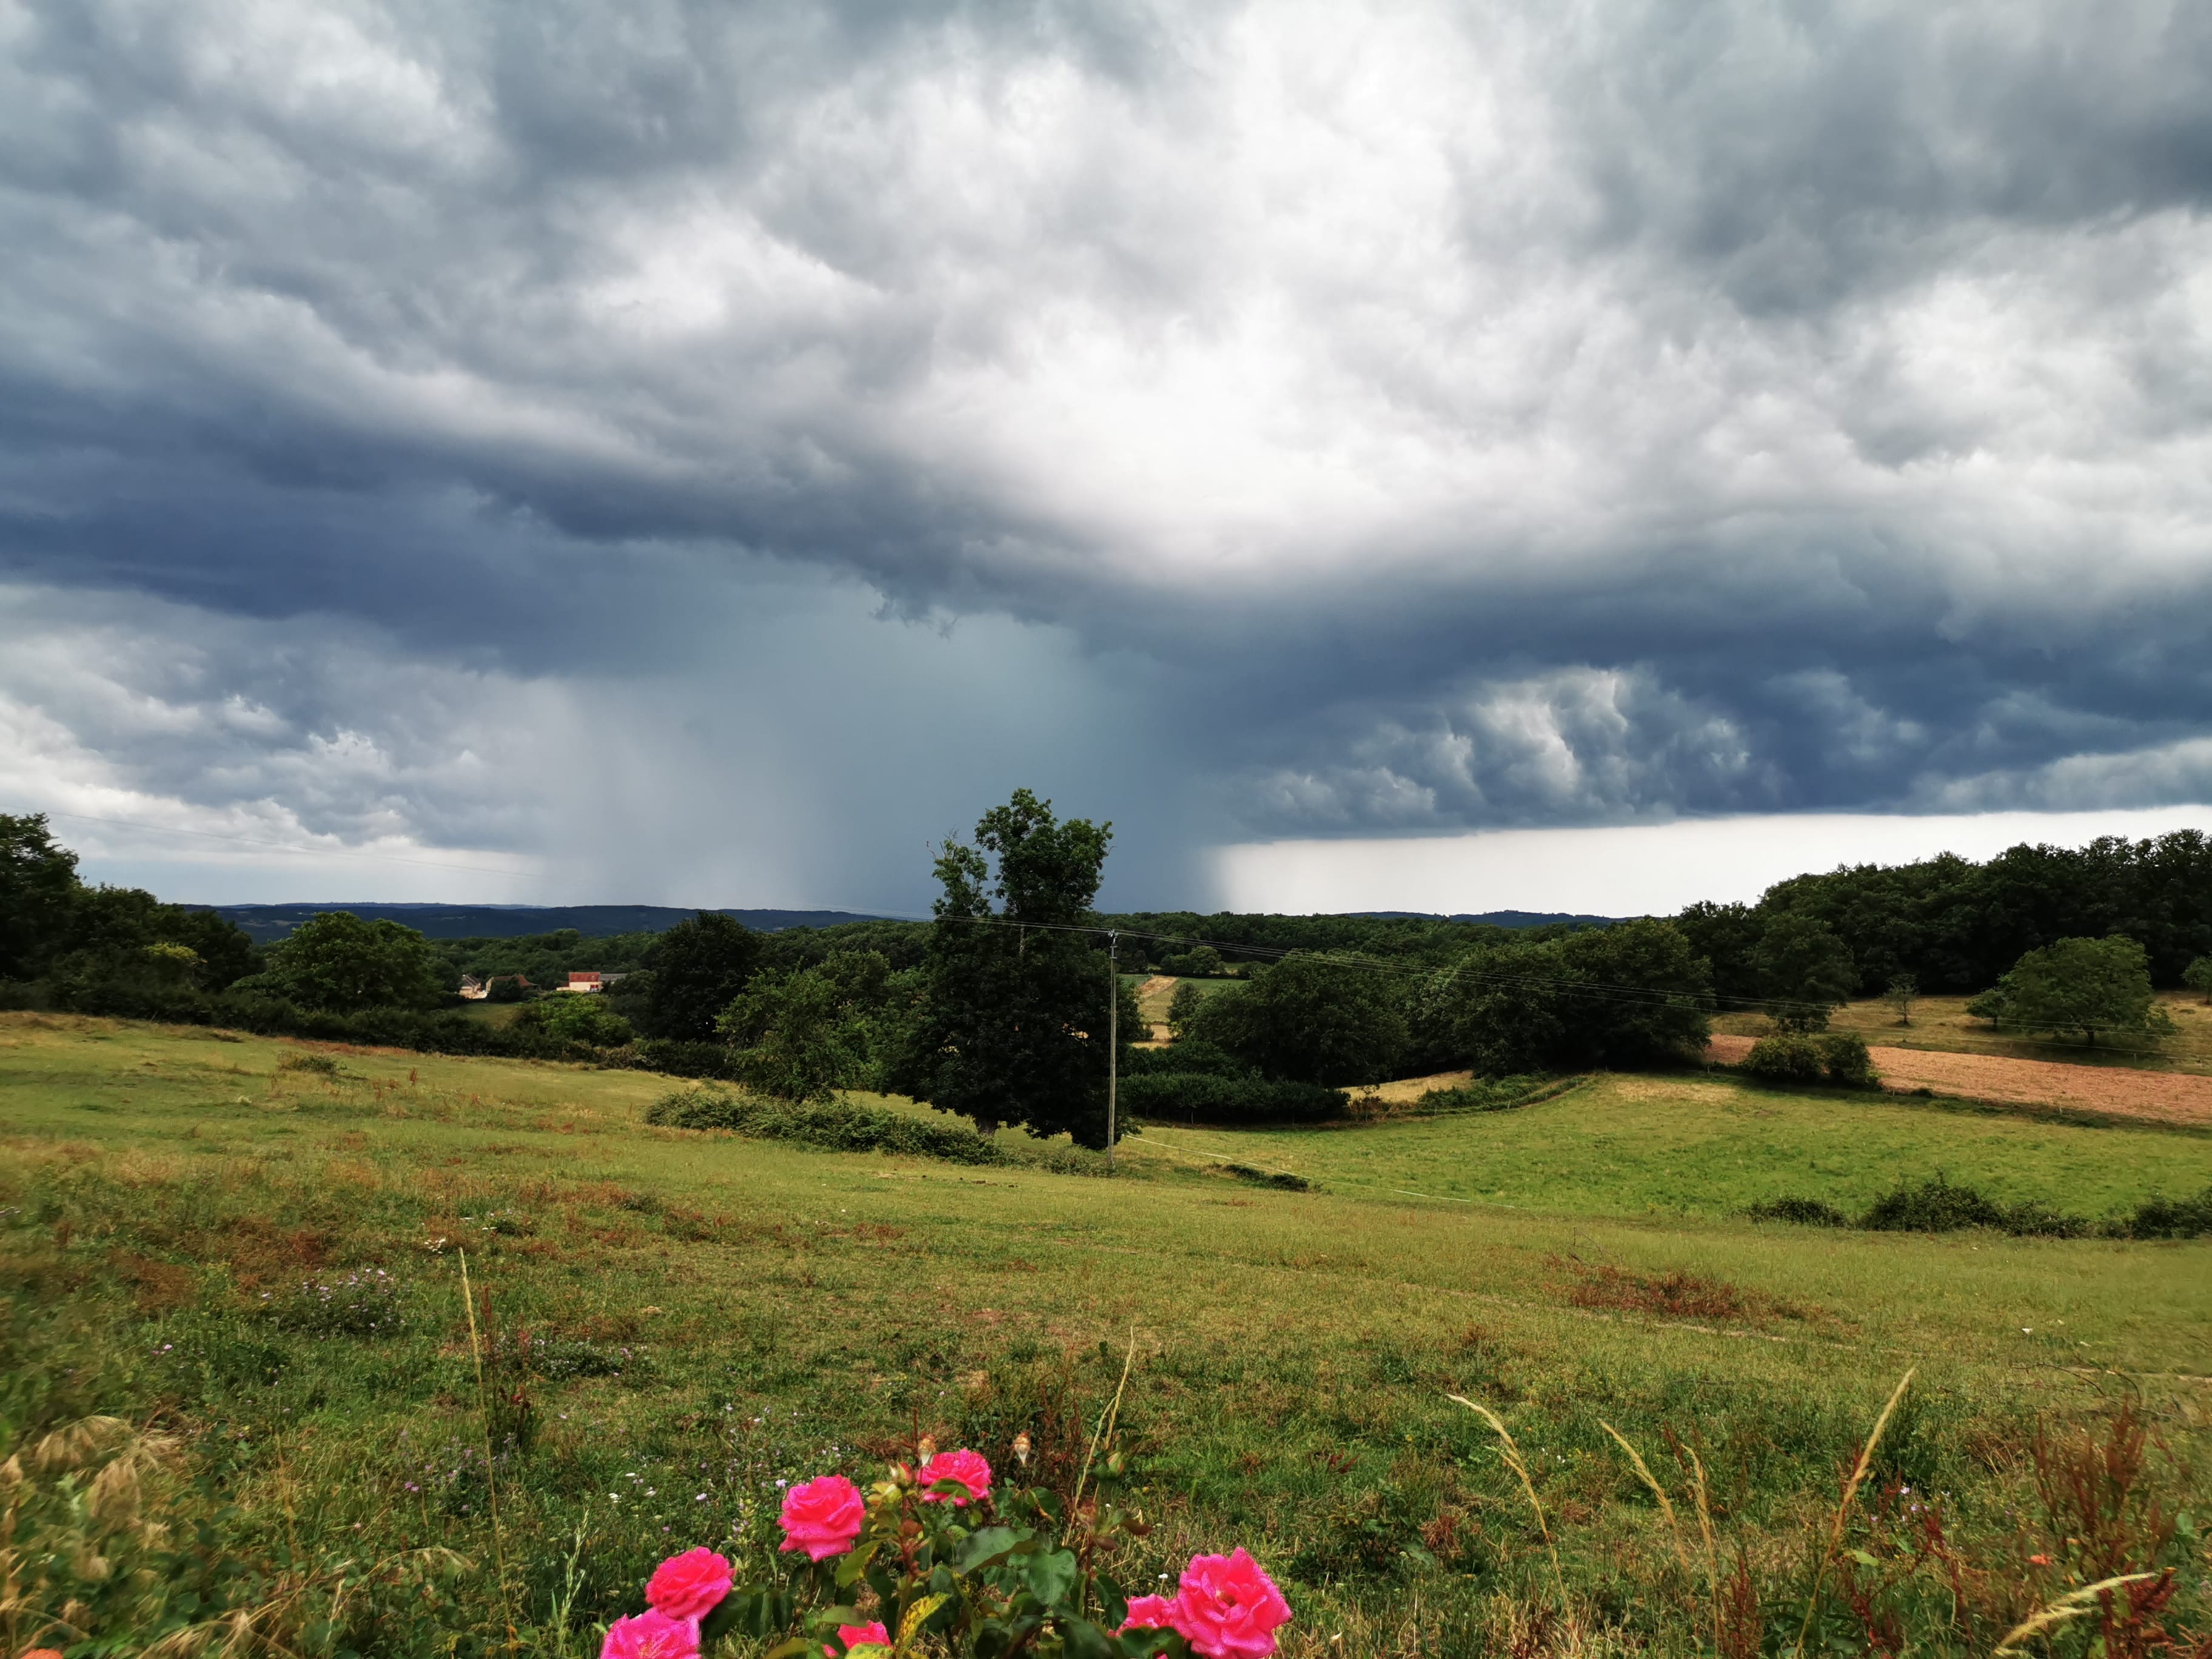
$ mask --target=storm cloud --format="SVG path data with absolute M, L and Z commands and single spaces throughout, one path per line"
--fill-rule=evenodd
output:
M 1209 841 L 1658 821 L 1691 814 L 2136 808 L 2212 797 L 2212 14 L 2179 5 L 840 7 L 14 2 L 0 23 L 0 769 L 22 804 L 239 832 L 511 855 L 564 892 L 750 902 L 918 902 L 920 847 L 1024 781 L 1122 823 L 1121 895 L 1169 901 Z

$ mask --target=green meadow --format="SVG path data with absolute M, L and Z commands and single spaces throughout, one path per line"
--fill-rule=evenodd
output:
M 2212 1182 L 2212 1137 L 1892 1101 L 1771 1093 L 1713 1076 L 1601 1078 L 1516 1110 L 1295 1133 L 1147 1128 L 1123 1146 L 1114 1178 L 1080 1158 L 973 1168 L 645 1126 L 670 1080 L 637 1073 L 359 1050 L 63 1016 L 0 1015 L 0 1427 L 26 1456 L 9 1496 L 9 1652 L 65 1609 L 86 1652 L 209 1650 L 241 1628 L 283 1653 L 588 1653 L 662 1553 L 705 1541 L 757 1562 L 771 1552 L 776 1482 L 837 1468 L 859 1476 L 921 1437 L 975 1446 L 1003 1468 L 1026 1431 L 1041 1479 L 1070 1478 L 1123 1373 L 1121 1495 L 1154 1522 L 1115 1571 L 1133 1588 L 1202 1548 L 1250 1547 L 1292 1599 L 1287 1653 L 1790 1652 L 1811 1607 L 1808 1650 L 1988 1652 L 2015 1620 L 2112 1563 L 2175 1576 L 2130 1632 L 2077 1620 L 2035 1642 L 2068 1654 L 2207 1625 L 2206 1477 L 2212 1434 L 2212 1245 L 1828 1232 L 1747 1222 L 1745 1205 L 1785 1194 L 1850 1206 L 1929 1174 L 2094 1216 Z M 87 1499 L 99 1450 L 36 1446 L 89 1416 L 144 1447 L 126 1519 Z M 1914 1372 L 1832 1560 L 1821 1565 L 1841 1477 L 1904 1373 Z M 1559 1561 L 1492 1432 L 1450 1394 L 1488 1405 L 1516 1438 Z M 2094 1456 L 2120 1474 L 2087 1513 L 2063 1475 Z M 490 1364 L 480 1389 L 459 1286 L 465 1252 Z M 1316 1189 L 1293 1193 L 1223 1172 L 1224 1163 L 1297 1173 Z M 1605 1425 L 1639 1448 L 1683 1530 L 1674 1528 Z

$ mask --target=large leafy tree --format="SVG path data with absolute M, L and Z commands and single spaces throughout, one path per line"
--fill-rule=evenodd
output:
M 720 1018 L 720 1030 L 736 1048 L 734 1061 L 737 1079 L 755 1092 L 799 1103 L 830 1099 L 838 1090 L 854 1085 L 861 1077 L 866 1060 L 866 1028 L 848 1004 L 843 988 L 827 965 L 757 975 Z
M 2172 1021 L 2154 1001 L 2146 951 L 2136 940 L 2118 935 L 2101 939 L 2069 938 L 2025 953 L 1993 990 L 1969 1004 L 1967 1012 L 2010 1028 L 2033 1032 L 2077 1032 L 2093 1047 L 2100 1035 L 2124 1034 L 2156 1039 L 2172 1033 Z
M 1111 825 L 1056 817 L 1050 804 L 1024 788 L 979 820 L 973 845 L 951 842 L 934 866 L 942 890 L 923 968 L 921 1002 L 890 1081 L 894 1088 L 972 1119 L 986 1131 L 1016 1123 L 1044 1135 L 1068 1133 L 1081 1145 L 1104 1146 L 1110 986 L 1101 940 L 1079 930 L 1096 921 L 1092 908 L 1111 837 Z M 1138 1025 L 1133 998 L 1123 994 L 1121 1034 L 1127 1046 Z
M 1542 1070 L 1631 1069 L 1680 1062 L 1700 1052 L 1708 1039 L 1712 981 L 1707 961 L 1675 923 L 1642 920 L 1547 939 L 1510 940 L 1472 952 L 1458 964 L 1431 975 L 1414 994 L 1413 1023 L 1418 1059 L 1439 1068 L 1465 1066 L 1492 1076 Z
M 1824 921 L 1800 913 L 1786 911 L 1767 916 L 1752 959 L 1763 997 L 1771 1000 L 1770 1013 L 1777 1026 L 1786 1030 L 1806 1032 L 1826 1030 L 1832 1009 L 1846 1002 L 1856 988 L 1859 975 L 1850 948 Z
M 0 979 L 30 979 L 39 976 L 69 939 L 80 889 L 75 854 L 52 839 L 45 814 L 21 816 L 0 814 Z
M 344 1013 L 371 1007 L 433 1007 L 451 994 L 450 975 L 422 934 L 389 920 L 367 921 L 346 911 L 330 911 L 311 917 L 271 950 L 266 970 L 246 985 L 278 995 L 305 1007 Z
M 1221 990 L 1203 1001 L 1184 1022 L 1189 1037 L 1212 1044 L 1243 1060 L 1273 1079 L 1339 1086 L 1381 1081 L 1389 1077 L 1407 1045 L 1407 1026 L 1400 1006 L 1400 978 L 1374 960 L 1329 959 L 1297 951 L 1273 966 L 1256 970 L 1247 983 Z
M 762 937 L 733 919 L 708 910 L 669 928 L 648 956 L 647 964 L 653 974 L 646 1022 L 653 1035 L 686 1041 L 711 1041 L 717 1036 L 717 1020 L 761 966 Z

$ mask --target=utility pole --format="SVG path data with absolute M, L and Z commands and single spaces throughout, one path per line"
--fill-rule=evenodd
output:
M 1107 1174 L 1111 1176 L 1114 1166 L 1118 1077 L 1118 1003 L 1119 1000 L 1118 951 L 1118 931 L 1109 931 L 1109 1084 L 1107 1103 Z

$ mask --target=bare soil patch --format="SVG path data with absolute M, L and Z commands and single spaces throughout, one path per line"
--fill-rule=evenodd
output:
M 1973 1099 L 2014 1104 L 2053 1107 L 2108 1116 L 2212 1127 L 2212 1077 L 1962 1053 L 1875 1047 L 1869 1051 L 1886 1090 L 1898 1093 L 1925 1089 Z M 1747 1054 L 1755 1039 L 1746 1035 L 1715 1034 L 1706 1054 L 1720 1063 L 1737 1064 Z

